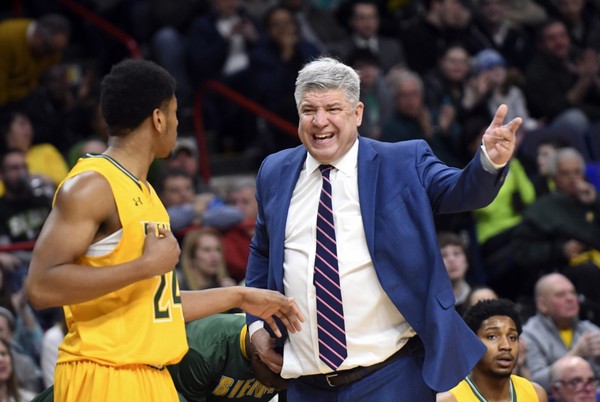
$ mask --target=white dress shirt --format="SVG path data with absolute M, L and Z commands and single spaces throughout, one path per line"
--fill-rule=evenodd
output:
M 333 213 L 336 235 L 340 281 L 344 311 L 348 357 L 337 370 L 344 370 L 359 366 L 369 366 L 383 361 L 398 350 L 415 333 L 381 287 L 368 251 L 360 209 L 358 194 L 357 169 L 358 140 L 347 154 L 332 164 L 335 168 L 331 173 Z M 281 377 L 288 378 L 333 371 L 319 359 L 316 314 L 316 298 L 313 277 L 316 248 L 316 218 L 322 183 L 322 176 L 318 168 L 319 164 L 312 156 L 308 155 L 292 195 L 285 232 L 284 271 L 284 287 L 286 296 L 294 296 L 299 307 L 306 317 L 303 330 L 290 335 L 284 346 L 284 360 Z

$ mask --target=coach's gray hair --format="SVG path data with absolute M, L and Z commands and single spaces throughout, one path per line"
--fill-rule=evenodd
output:
M 300 71 L 296 80 L 294 96 L 297 108 L 299 108 L 301 99 L 306 92 L 313 91 L 318 91 L 335 90 L 339 89 L 343 91 L 347 99 L 353 107 L 359 102 L 360 92 L 360 79 L 358 74 L 354 69 L 331 57 L 320 57 L 305 65 Z
M 571 158 L 576 159 L 579 163 L 582 171 L 585 171 L 585 162 L 583 157 L 579 151 L 574 148 L 570 147 L 560 148 L 551 157 L 548 162 L 548 174 L 552 177 L 556 175 L 558 167 L 558 161 L 564 158 Z

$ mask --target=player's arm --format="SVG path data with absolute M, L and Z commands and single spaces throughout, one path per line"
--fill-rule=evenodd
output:
M 538 397 L 539 402 L 548 402 L 548 397 L 546 392 L 543 387 L 542 387 L 538 384 L 534 382 L 532 382 L 532 384 Z
M 456 399 L 452 393 L 448 392 L 444 392 L 442 393 L 438 393 L 436 396 L 436 402 L 456 402 Z
M 275 291 L 237 286 L 217 288 L 199 291 L 182 291 L 181 295 L 184 318 L 186 322 L 235 308 L 240 308 L 247 312 L 264 320 L 279 338 L 281 333 L 273 317 L 278 317 L 290 332 L 294 333 L 301 329 L 300 322 L 304 322 L 304 317 L 300 312 L 293 298 L 287 297 Z
M 78 265 L 74 263 L 79 257 L 84 255 L 92 243 L 109 234 L 101 231 L 108 225 L 114 229 L 117 212 L 110 186 L 103 176 L 93 172 L 86 172 L 66 181 L 57 193 L 54 207 L 48 217 L 38 238 L 34 249 L 26 283 L 28 295 L 31 303 L 35 308 L 44 308 L 84 302 L 98 297 L 138 281 L 172 270 L 179 258 L 179 248 L 176 240 L 170 232 L 162 232 L 163 237 L 159 238 L 154 235 L 147 236 L 143 254 L 140 258 L 127 263 L 99 268 Z

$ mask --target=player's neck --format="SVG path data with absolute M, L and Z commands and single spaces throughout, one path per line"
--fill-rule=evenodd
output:
M 474 370 L 468 378 L 470 381 L 470 385 L 473 385 L 475 393 L 479 392 L 481 397 L 482 397 L 488 402 L 513 402 L 514 395 L 511 392 L 511 382 L 510 377 L 500 378 L 494 377 L 481 373 L 475 372 Z M 513 398 L 510 398 L 512 394 Z

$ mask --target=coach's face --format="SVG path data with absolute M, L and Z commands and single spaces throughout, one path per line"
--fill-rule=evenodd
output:
M 361 125 L 364 106 L 360 101 L 354 108 L 347 99 L 343 91 L 337 90 L 310 91 L 303 94 L 299 104 L 299 137 L 309 153 L 322 164 L 329 164 L 341 158 L 352 146 L 357 139 L 358 133 L 357 127 Z

